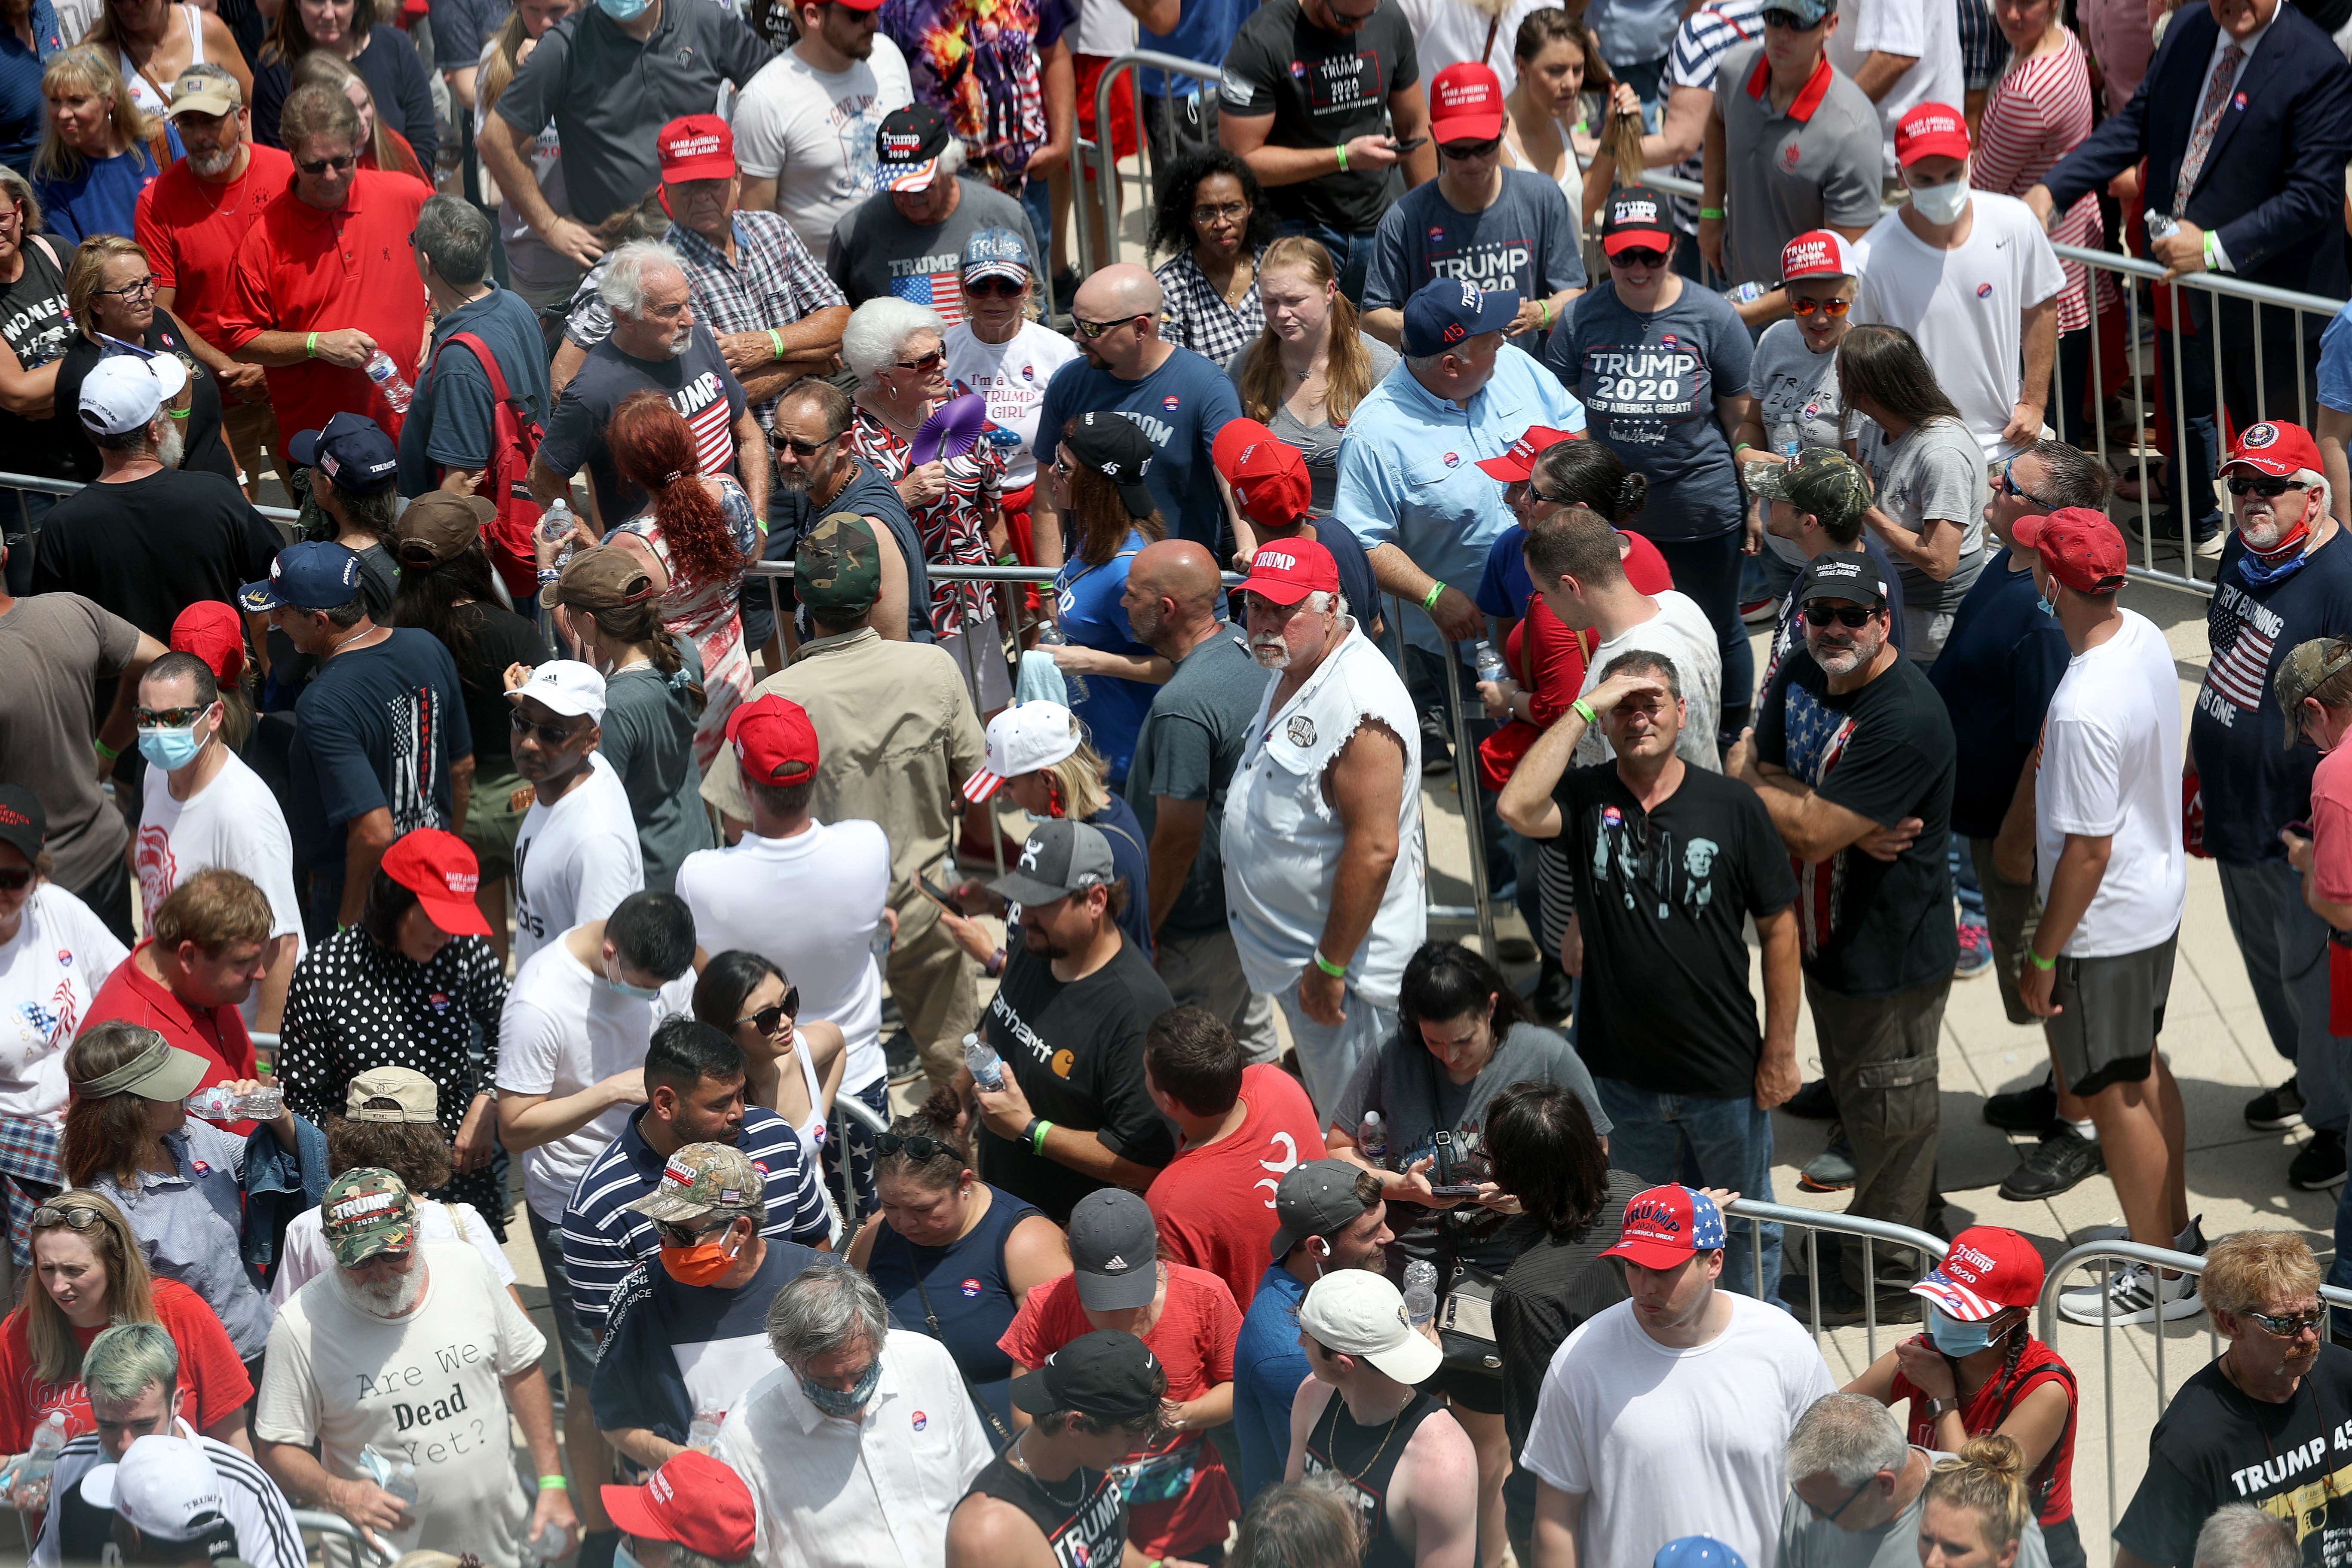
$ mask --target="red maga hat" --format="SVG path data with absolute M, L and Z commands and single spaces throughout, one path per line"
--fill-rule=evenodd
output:
M 1964 160 L 1970 156 L 1971 145 L 1965 120 L 1958 109 L 1941 103 L 1928 102 L 1916 105 L 1903 115 L 1896 128 L 1895 145 L 1897 163 L 1906 168 L 1924 156 L 1944 155 Z
M 1562 441 L 1579 438 L 1576 433 L 1536 425 L 1525 431 L 1505 454 L 1497 458 L 1479 460 L 1476 466 L 1488 475 L 1507 484 L 1524 482 L 1529 479 L 1536 457 L 1548 447 Z
M 2126 571 L 2127 558 L 2122 536 L 2109 517 L 2090 508 L 2070 507 L 2042 516 L 2021 518 L 2011 528 L 2016 543 L 2036 551 L 2044 567 L 2061 583 L 2081 593 L 2109 593 L 2121 584 Z
M 1312 483 L 1302 454 L 1259 422 L 1244 418 L 1229 421 L 1218 433 L 1213 445 L 1213 462 L 1233 490 L 1236 503 L 1252 521 L 1268 528 L 1286 529 L 1312 510 Z
M 688 1448 L 666 1460 L 641 1487 L 602 1485 L 599 1496 L 614 1522 L 629 1536 L 677 1543 L 699 1555 L 719 1563 L 740 1563 L 751 1556 L 756 1545 L 756 1507 L 746 1484 L 730 1466 L 707 1453 Z
M 383 855 L 380 865 L 386 876 L 415 895 L 425 914 L 439 929 L 455 936 L 489 936 L 489 924 L 476 902 L 479 867 L 473 850 L 457 835 L 438 828 L 418 828 L 400 837 Z
M 1340 584 L 1334 559 L 1323 545 L 1307 540 L 1283 540 L 1262 546 L 1252 558 L 1249 573 L 1240 588 L 1280 605 L 1296 605 L 1315 592 L 1339 593 Z
M 821 763 L 818 737 L 804 709 L 772 692 L 739 705 L 729 716 L 724 731 L 744 776 L 767 785 L 796 784 L 807 779 Z

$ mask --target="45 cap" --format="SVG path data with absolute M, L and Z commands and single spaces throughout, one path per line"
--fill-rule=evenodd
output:
M 1675 1184 L 1648 1189 L 1629 1201 L 1622 1215 L 1620 1241 L 1600 1256 L 1622 1258 L 1646 1269 L 1662 1270 L 1676 1268 L 1700 1251 L 1717 1250 L 1726 1247 L 1726 1227 L 1718 1206 L 1705 1193 Z
M 1464 280 L 1439 278 L 1425 284 L 1409 298 L 1402 311 L 1402 341 L 1407 356 L 1427 357 L 1460 348 L 1471 337 L 1504 331 L 1517 316 L 1519 300 L 1513 289 L 1482 290 Z

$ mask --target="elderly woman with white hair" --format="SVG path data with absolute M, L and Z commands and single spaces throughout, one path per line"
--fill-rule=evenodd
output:
M 886 295 L 869 300 L 856 309 L 844 330 L 841 355 L 858 381 L 848 439 L 851 449 L 895 486 L 919 533 L 927 561 L 933 565 L 987 565 L 1006 549 L 1007 534 L 1002 509 L 1005 468 L 999 448 L 983 435 L 984 414 L 960 436 L 954 420 L 932 421 L 953 395 L 945 371 L 944 324 L 933 310 Z M 1011 701 L 1010 671 L 1002 654 L 994 596 L 986 584 L 943 582 L 933 578 L 929 621 L 940 644 L 958 658 L 978 710 L 986 716 Z

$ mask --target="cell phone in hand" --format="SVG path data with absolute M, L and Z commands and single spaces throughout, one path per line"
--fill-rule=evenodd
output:
M 962 914 L 961 909 L 948 892 L 932 880 L 929 873 L 919 873 L 916 879 L 919 890 L 950 912 Z
M 1480 1184 L 1460 1184 L 1435 1186 L 1432 1187 L 1432 1195 L 1440 1198 L 1470 1198 L 1478 1196 L 1482 1190 Z
M 1393 150 L 1401 154 L 1416 149 L 1429 141 L 1428 135 L 1418 135 L 1407 138 L 1391 138 L 1391 145 Z

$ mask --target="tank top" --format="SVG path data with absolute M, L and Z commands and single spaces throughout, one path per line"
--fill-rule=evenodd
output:
M 1307 1477 L 1333 1471 L 1343 1484 L 1342 1494 L 1356 1513 L 1360 1541 L 1364 1543 L 1363 1568 L 1412 1568 L 1413 1555 L 1389 1528 L 1388 1496 L 1394 1470 L 1420 1423 L 1444 1406 L 1432 1394 L 1421 1388 L 1392 1421 L 1368 1427 L 1355 1423 L 1343 1397 L 1335 1393 L 1307 1436 L 1302 1471 Z
M 1961 1412 L 1964 1428 L 1971 1436 L 1995 1432 L 2019 1403 L 2045 1382 L 2059 1382 L 2066 1390 L 2069 1409 L 2062 1431 L 2027 1482 L 2038 1521 L 2046 1526 L 2073 1519 L 2072 1473 L 2080 1395 L 2071 1366 L 2049 1345 L 2037 1338 L 2029 1340 L 2013 1374 L 2007 1372 L 1986 1380 Z M 1927 1415 L 1927 1400 L 1899 1370 L 1895 1376 L 1887 1402 L 1910 1401 L 1909 1441 L 1929 1450 L 1938 1448 L 1934 1418 Z
M 823 517 L 837 511 L 881 519 L 891 531 L 908 574 L 908 641 L 935 642 L 929 617 L 930 595 L 926 559 L 919 537 L 893 485 L 863 458 L 857 458 L 852 477 L 839 492 L 818 508 L 805 492 L 783 492 L 771 499 L 768 559 L 789 560 L 799 537 Z
M 169 92 L 173 83 L 152 81 L 133 62 L 128 51 L 118 47 L 118 58 L 121 73 L 134 100 L 142 110 L 152 116 L 164 116 L 169 109 L 164 97 Z M 190 64 L 205 63 L 205 58 L 200 7 L 184 3 L 176 7 L 186 26 L 190 38 Z
M 1074 1508 L 1056 1501 L 1041 1482 L 1014 1464 L 1009 1455 L 998 1457 L 975 1476 L 968 1494 L 993 1497 L 1019 1508 L 1042 1531 L 1060 1568 L 1102 1568 L 1120 1563 L 1127 1539 L 1127 1508 L 1123 1485 L 1110 1474 L 1080 1469 L 1056 1486 L 1066 1492 L 1079 1492 L 1083 1500 Z
M 940 1338 L 971 1386 L 986 1427 L 992 1411 L 997 1422 L 1010 1424 L 1009 1384 L 1017 1369 L 998 1343 L 1017 1312 L 1004 1258 L 1006 1240 L 1016 1225 L 1041 1211 L 1006 1191 L 991 1185 L 989 1210 L 970 1232 L 943 1247 L 920 1247 L 908 1241 L 886 1222 L 877 1233 L 868 1265 L 867 1275 L 886 1297 L 894 1324 L 919 1334 L 932 1332 L 923 1306 L 926 1292 L 939 1325 Z
M 22 271 L 15 281 L 0 286 L 0 335 L 16 353 L 23 369 L 30 372 L 60 358 L 74 337 L 62 268 L 49 253 L 46 237 L 27 236 L 21 240 Z M 0 470 L 65 479 L 75 478 L 72 458 L 78 436 L 52 419 L 31 419 L 0 410 Z

